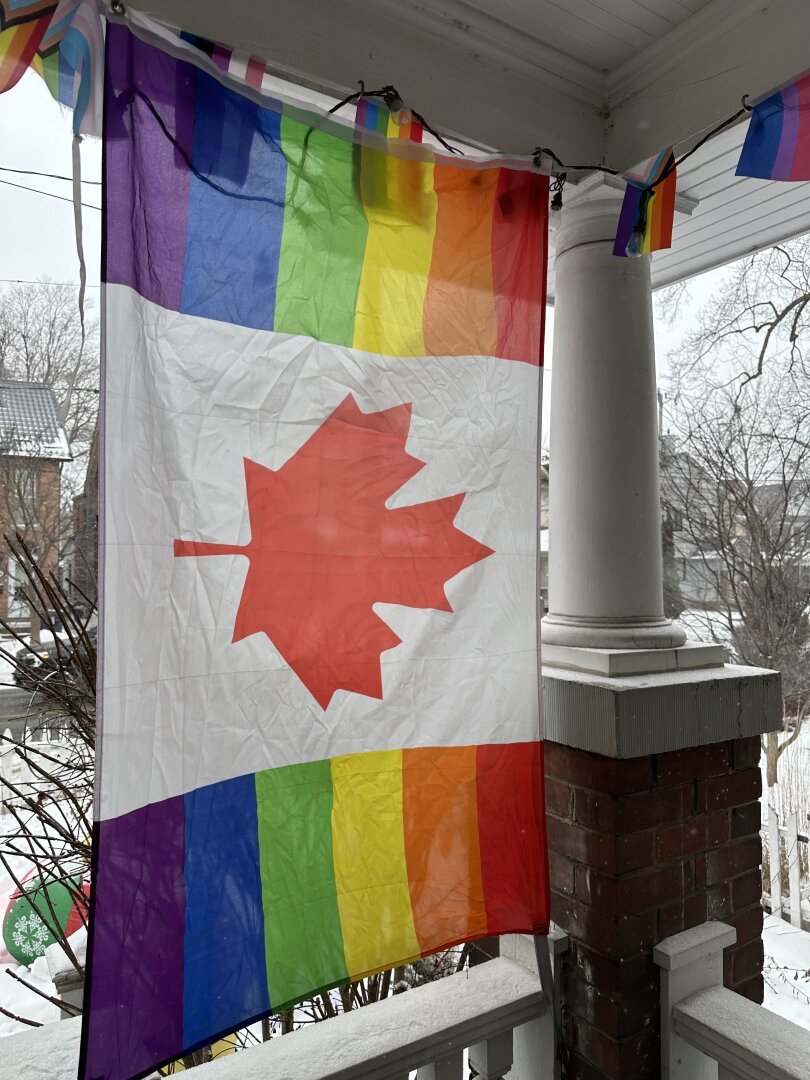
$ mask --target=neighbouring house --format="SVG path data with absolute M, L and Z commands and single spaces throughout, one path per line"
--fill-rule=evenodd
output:
M 71 453 L 64 428 L 59 418 L 57 401 L 52 387 L 48 384 L 6 379 L 0 379 L 0 618 L 18 630 L 26 631 L 30 628 L 31 614 L 22 592 L 19 568 L 4 537 L 18 534 L 24 539 L 46 569 L 54 567 L 59 554 L 61 535 L 61 471 L 64 462 L 71 460 Z
M 74 603 L 81 605 L 88 600 L 95 601 L 97 593 L 98 555 L 98 503 L 99 481 L 99 431 L 97 426 L 93 436 L 88 459 L 88 463 L 82 492 L 73 499 L 73 543 L 70 558 L 70 571 L 69 590 Z

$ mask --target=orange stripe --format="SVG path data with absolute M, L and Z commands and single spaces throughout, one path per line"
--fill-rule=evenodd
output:
M 435 237 L 424 314 L 424 339 L 427 353 L 431 355 L 495 355 L 497 344 L 497 321 L 492 272 L 492 232 L 493 211 L 500 169 L 474 171 L 437 163 L 434 168 L 434 187 L 438 199 Z
M 660 210 L 661 202 L 660 191 L 657 187 L 653 192 L 648 204 L 647 215 L 647 223 L 646 238 L 644 248 L 645 252 L 651 252 L 659 249 L 660 228 Z
M 403 812 L 405 832 L 405 848 L 414 924 L 421 951 L 425 954 L 488 933 L 479 848 L 476 774 L 476 746 L 469 747 L 412 749 L 403 751 Z

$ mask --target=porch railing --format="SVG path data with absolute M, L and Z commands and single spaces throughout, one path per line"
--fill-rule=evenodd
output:
M 664 940 L 655 948 L 655 960 L 661 969 L 662 1080 L 806 1080 L 810 1074 L 810 1031 L 791 1022 L 723 987 L 723 950 L 736 941 L 736 929 L 723 923 L 709 922 Z
M 419 1080 L 463 1080 L 465 1053 L 482 1080 L 501 1080 L 508 1073 L 509 1080 L 552 1080 L 559 1077 L 555 1033 L 559 1030 L 560 970 L 556 959 L 567 946 L 567 937 L 556 930 L 548 938 L 548 977 L 541 981 L 533 939 L 521 936 L 502 938 L 501 956 L 480 965 L 371 1005 L 279 1037 L 247 1050 L 201 1066 L 200 1080 L 249 1080 L 260 1075 L 282 1080 L 408 1080 L 415 1072 Z M 50 1063 L 49 1080 L 75 1080 L 78 1051 L 78 1018 L 2 1040 L 0 1080 L 16 1080 L 27 1075 L 26 1064 L 36 1057 L 38 1044 L 50 1053 L 59 1044 L 65 1049 Z
M 770 912 L 775 916 L 789 919 L 793 926 L 807 928 L 808 918 L 802 919 L 802 901 L 810 897 L 810 880 L 803 881 L 802 868 L 802 845 L 806 849 L 810 839 L 807 833 L 799 831 L 798 813 L 788 815 L 785 826 L 780 824 L 778 813 L 773 805 L 769 805 L 767 818 L 763 825 L 762 835 L 769 859 L 769 890 Z M 788 890 L 785 896 L 782 880 L 782 858 L 781 851 L 783 841 L 788 873 Z M 803 862 L 807 863 L 807 851 L 805 850 Z

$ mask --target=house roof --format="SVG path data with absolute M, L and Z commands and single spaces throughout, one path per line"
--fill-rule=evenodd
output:
M 63 461 L 72 459 L 64 427 L 59 421 L 57 401 L 53 389 L 49 384 L 5 379 L 0 379 L 0 456 L 50 459 Z

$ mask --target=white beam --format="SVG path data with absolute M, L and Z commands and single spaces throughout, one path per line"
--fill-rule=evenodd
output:
M 530 153 L 537 144 L 550 145 L 565 159 L 591 161 L 602 138 L 603 75 L 509 26 L 505 21 L 464 6 L 464 21 L 450 0 L 438 12 L 408 0 L 340 0 L 276 0 L 269 6 L 255 0 L 236 0 L 224 6 L 220 0 L 156 0 L 149 13 L 157 18 L 207 38 L 268 59 L 272 71 L 339 97 L 356 90 L 359 78 L 369 87 L 391 84 L 441 132 L 510 153 Z
M 614 167 L 625 168 L 647 158 L 669 144 L 687 146 L 697 133 L 706 131 L 739 109 L 744 93 L 754 99 L 808 69 L 807 42 L 810 38 L 810 4 L 805 0 L 714 0 L 608 76 L 607 87 L 610 127 L 605 149 L 606 160 Z

